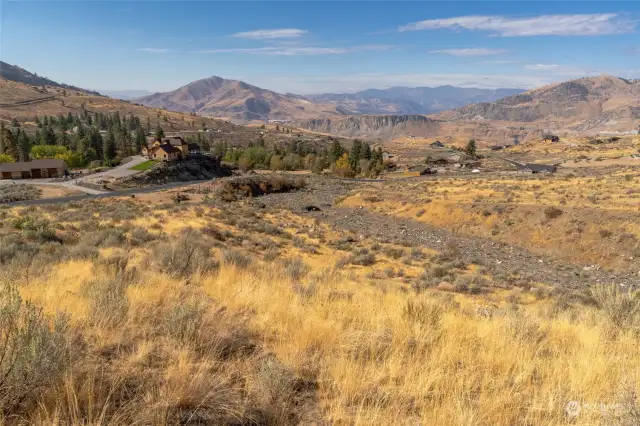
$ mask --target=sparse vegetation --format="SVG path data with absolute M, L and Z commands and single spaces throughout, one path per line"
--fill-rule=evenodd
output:
M 7 424 L 156 424 L 426 424 L 479 423 L 496 424 L 567 424 L 567 401 L 614 401 L 617 416 L 631 424 L 639 403 L 631 396 L 640 386 L 634 376 L 640 354 L 640 314 L 637 289 L 604 285 L 585 288 L 596 269 L 539 263 L 536 258 L 505 270 L 504 264 L 521 255 L 519 250 L 499 252 L 493 238 L 513 238 L 532 227 L 545 231 L 571 227 L 575 239 L 590 233 L 602 244 L 636 245 L 635 228 L 620 229 L 614 220 L 590 229 L 576 213 L 575 199 L 553 219 L 545 212 L 565 188 L 552 181 L 475 181 L 473 186 L 455 178 L 421 192 L 404 182 L 388 191 L 359 186 L 334 210 L 309 179 L 301 186 L 295 178 L 251 176 L 232 179 L 223 192 L 189 193 L 189 200 L 176 204 L 171 199 L 183 189 L 159 195 L 154 203 L 141 199 L 91 200 L 58 205 L 0 209 L 0 336 L 11 349 L 0 363 L 0 375 L 12 371 L 0 385 L 2 420 Z M 506 230 L 496 236 L 473 234 L 479 245 L 463 244 L 474 224 Z M 491 204 L 489 194 L 517 192 L 524 207 L 509 203 Z M 553 286 L 543 280 L 552 273 L 575 278 L 582 286 Z M 597 424 L 608 419 L 598 410 L 581 412 L 578 423 Z M 323 208 L 319 211 L 304 211 L 309 200 Z M 435 227 L 455 226 L 456 233 L 440 233 Z M 548 274 L 527 275 L 540 264 Z M 540 204 L 526 203 L 540 193 Z M 635 187 L 621 175 L 619 182 Z M 215 197 L 227 193 L 226 203 Z M 365 220 L 375 216 L 375 227 Z M 530 245 L 543 243 L 529 237 Z
M 0 184 L 0 204 L 21 201 L 31 200 L 40 198 L 42 191 L 34 185 L 22 184 Z

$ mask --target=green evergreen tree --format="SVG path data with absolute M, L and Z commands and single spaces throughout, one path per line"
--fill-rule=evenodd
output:
M 467 155 L 474 157 L 476 156 L 476 143 L 475 139 L 470 139 L 466 147 L 465 151 Z
M 18 140 L 18 153 L 19 161 L 29 161 L 29 154 L 31 147 L 31 142 L 29 138 L 26 133 L 27 132 L 22 131 L 19 135 Z
M 115 137 L 111 128 L 108 128 L 106 136 L 103 142 L 103 160 L 105 163 L 109 163 L 115 158 L 116 154 L 116 148 Z
M 155 132 L 155 138 L 158 139 L 164 138 L 165 136 L 163 129 L 158 125 Z
M 4 154 L 5 148 L 5 127 L 4 122 L 0 121 L 0 154 Z
M 372 153 L 371 148 L 369 144 L 365 142 L 363 145 L 362 158 L 366 159 L 367 160 L 371 160 L 372 156 Z
M 357 172 L 358 170 L 360 160 L 362 157 L 363 149 L 363 145 L 361 141 L 357 139 L 355 139 L 351 148 L 349 155 L 349 163 L 352 169 Z
M 5 128 L 4 150 L 4 154 L 10 155 L 17 162 L 19 157 L 18 151 L 17 142 L 11 130 Z
M 138 127 L 136 131 L 135 146 L 136 153 L 140 153 L 142 149 L 142 147 L 146 146 L 146 137 L 144 131 L 141 127 Z

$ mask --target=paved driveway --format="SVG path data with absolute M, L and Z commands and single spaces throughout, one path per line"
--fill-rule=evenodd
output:
M 59 186 L 83 192 L 87 194 L 103 194 L 108 192 L 85 187 L 76 183 L 84 182 L 98 184 L 99 181 L 108 180 L 134 175 L 141 172 L 136 170 L 129 169 L 148 160 L 142 156 L 132 156 L 132 160 L 126 163 L 110 169 L 101 172 L 63 181 L 59 181 L 55 182 L 51 179 L 40 179 L 10 180 L 0 180 L 0 185 L 5 184 L 11 184 L 18 183 L 23 184 Z

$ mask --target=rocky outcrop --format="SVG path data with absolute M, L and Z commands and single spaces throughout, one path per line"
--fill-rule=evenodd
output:
M 369 116 L 350 116 L 307 120 L 298 122 L 295 126 L 321 133 L 334 134 L 347 137 L 365 137 L 371 139 L 387 139 L 400 136 L 408 136 L 425 137 L 437 135 L 440 128 L 440 122 L 421 115 L 373 115 Z

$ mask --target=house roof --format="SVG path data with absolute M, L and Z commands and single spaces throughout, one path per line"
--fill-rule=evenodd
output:
M 174 146 L 180 146 L 185 145 L 187 144 L 185 140 L 181 137 L 179 136 L 176 136 L 172 137 L 166 137 L 161 139 L 162 144 L 170 144 Z
M 181 151 L 173 146 L 169 144 L 164 144 L 160 145 L 153 147 L 153 150 L 161 149 L 167 153 L 168 154 L 176 153 L 180 153 Z
M 12 172 L 29 171 L 33 169 L 48 169 L 53 168 L 57 169 L 61 168 L 66 169 L 66 164 L 63 160 L 57 159 L 41 159 L 28 162 L 0 163 L 0 172 Z

